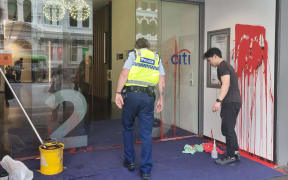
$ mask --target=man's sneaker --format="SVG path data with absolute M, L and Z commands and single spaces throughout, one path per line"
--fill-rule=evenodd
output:
M 130 171 L 134 171 L 135 169 L 135 163 L 132 163 L 125 160 L 123 163 L 124 167 L 125 167 Z
M 140 175 L 142 179 L 143 180 L 150 180 L 151 175 L 148 173 L 142 173 L 140 170 Z
M 237 161 L 235 156 L 233 157 L 229 156 L 225 156 L 219 159 L 215 160 L 215 163 L 219 165 L 227 165 L 233 163 Z
M 239 151 L 235 151 L 235 156 L 237 161 L 240 161 L 241 158 L 240 153 Z

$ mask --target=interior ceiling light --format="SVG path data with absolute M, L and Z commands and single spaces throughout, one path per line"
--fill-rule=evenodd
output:
M 69 0 L 71 1 L 65 0 L 66 8 L 68 8 L 71 16 L 73 19 L 83 21 L 87 19 L 90 15 L 90 8 L 86 1 L 84 0 Z
M 47 0 L 44 2 L 43 9 L 43 13 L 44 15 L 48 20 L 56 22 L 62 20 L 64 18 L 66 11 L 64 3 L 64 1 L 60 0 Z

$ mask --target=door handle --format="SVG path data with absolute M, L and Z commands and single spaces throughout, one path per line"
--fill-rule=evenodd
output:
M 192 87 L 194 83 L 193 84 L 193 80 L 190 80 L 189 83 L 190 86 Z

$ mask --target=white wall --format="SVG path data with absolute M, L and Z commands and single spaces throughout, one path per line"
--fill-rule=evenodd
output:
M 239 114 L 235 132 L 238 134 L 238 141 L 241 149 L 245 150 L 270 160 L 273 160 L 273 135 L 274 109 L 273 100 L 269 97 L 274 96 L 274 84 L 275 34 L 275 21 L 276 1 L 274 0 L 221 0 L 205 0 L 205 50 L 207 50 L 207 31 L 210 31 L 227 28 L 231 28 L 230 47 L 230 61 L 233 66 L 234 64 L 234 60 L 232 54 L 235 44 L 235 25 L 239 24 L 263 26 L 266 30 L 266 39 L 268 43 L 268 78 L 267 91 L 271 92 L 271 96 L 266 97 L 265 93 L 265 85 L 261 87 L 260 81 L 264 81 L 263 75 L 258 76 L 256 87 L 246 87 L 246 95 L 245 103 L 243 103 L 242 110 Z M 211 109 L 215 102 L 215 101 L 220 90 L 206 87 L 207 82 L 207 66 L 205 61 L 204 68 L 204 131 L 204 135 L 211 137 L 211 130 L 213 130 L 214 137 L 219 140 L 225 142 L 225 138 L 221 135 L 221 125 L 220 112 L 216 113 L 212 113 Z M 253 109 L 254 113 L 251 118 L 248 109 L 251 109 L 251 95 L 256 91 L 255 106 Z M 266 109 L 266 98 L 267 98 L 267 112 Z

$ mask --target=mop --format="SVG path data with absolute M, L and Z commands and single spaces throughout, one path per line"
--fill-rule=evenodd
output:
M 4 169 L 8 172 L 9 176 L 9 180 L 28 180 L 33 179 L 33 172 L 26 167 L 22 162 L 15 160 L 13 160 L 10 156 L 6 155 L 6 157 L 5 155 L 0 163 Z M 36 135 L 43 147 L 45 147 L 44 143 L 36 129 L 28 115 L 22 105 L 14 91 L 11 86 L 4 73 L 2 69 L 0 67 L 0 71 L 2 75 L 14 96 L 21 108 L 23 112 L 31 126 Z
M 33 130 L 37 136 L 37 137 L 42 145 L 45 146 L 43 141 L 38 132 L 33 124 L 31 120 L 26 112 L 17 96 L 14 91 L 10 84 L 10 83 L 7 79 L 1 67 L 0 70 L 0 71 L 2 75 L 10 89 L 21 108 L 24 114 L 31 126 Z

